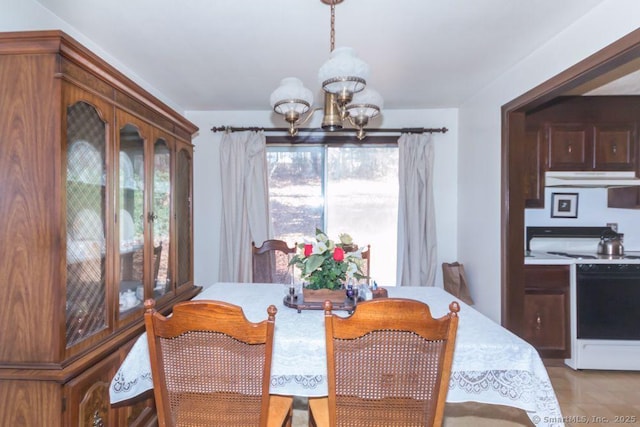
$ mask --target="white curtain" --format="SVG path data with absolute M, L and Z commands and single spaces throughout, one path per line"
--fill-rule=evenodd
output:
M 398 237 L 397 284 L 401 286 L 434 286 L 436 271 L 436 241 L 435 214 L 432 185 L 433 177 L 434 150 L 431 134 L 402 134 L 398 141 L 399 151 L 399 186 Z
M 266 138 L 262 132 L 236 132 L 223 134 L 220 146 L 220 164 L 222 191 L 222 207 L 219 280 L 227 282 L 251 282 L 251 242 L 255 241 L 258 246 L 270 235 L 270 219 L 269 215 L 266 152 Z

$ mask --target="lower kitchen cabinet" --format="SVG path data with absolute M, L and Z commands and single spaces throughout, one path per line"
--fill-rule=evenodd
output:
M 543 358 L 567 358 L 571 357 L 570 336 L 570 320 L 569 316 L 570 310 L 569 304 L 570 266 L 566 265 L 525 265 L 525 274 L 524 321 L 523 338 L 535 347 Z

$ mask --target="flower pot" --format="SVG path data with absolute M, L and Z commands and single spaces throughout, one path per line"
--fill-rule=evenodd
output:
M 329 300 L 333 303 L 343 303 L 345 299 L 345 292 L 343 289 L 339 290 L 321 289 L 313 289 L 303 288 L 303 298 L 304 302 L 323 302 Z

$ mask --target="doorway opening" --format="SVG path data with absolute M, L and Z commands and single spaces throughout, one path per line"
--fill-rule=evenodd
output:
M 640 29 L 632 32 L 547 81 L 510 102 L 502 107 L 502 170 L 501 174 L 502 188 L 502 213 L 501 224 L 504 231 L 501 238 L 502 265 L 501 278 L 501 300 L 502 325 L 518 335 L 523 331 L 524 293 L 524 212 L 525 206 L 524 181 L 525 177 L 521 173 L 525 155 L 524 151 L 526 134 L 525 121 L 526 114 L 560 96 L 583 94 L 631 72 L 640 69 Z

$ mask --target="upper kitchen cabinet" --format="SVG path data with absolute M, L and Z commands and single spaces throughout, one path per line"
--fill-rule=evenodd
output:
M 636 167 L 635 154 L 636 150 L 635 123 L 590 123 L 550 123 L 545 126 L 549 156 L 546 170 L 557 171 L 635 171 Z
M 628 122 L 630 123 L 608 124 L 595 124 L 592 130 L 593 132 L 594 162 L 593 166 L 594 170 L 628 171 L 636 171 L 636 153 L 637 149 L 636 122 Z
M 544 170 L 585 170 L 590 169 L 592 162 L 590 159 L 592 151 L 589 143 L 588 130 L 588 126 L 584 124 L 550 124 L 545 126 L 545 136 L 549 154 L 548 163 Z
M 0 317 L 4 330 L 0 337 L 0 421 L 10 426 L 63 425 L 118 425 L 128 408 L 112 409 L 108 401 L 108 382 L 132 341 L 144 330 L 142 300 L 155 297 L 162 312 L 168 313 L 176 302 L 192 298 L 200 289 L 193 282 L 192 137 L 198 128 L 65 34 L 58 31 L 0 33 L 0 218 L 0 301 L 4 302 Z
M 633 171 L 640 177 L 638 129 L 640 122 L 640 96 L 568 96 L 558 98 L 527 113 L 525 118 L 526 130 L 525 145 L 522 164 L 525 170 L 524 195 L 526 208 L 544 208 L 544 175 L 546 171 Z M 625 193 L 625 200 L 631 198 Z
M 546 160 L 546 148 L 544 134 L 542 129 L 537 127 L 533 127 L 526 130 L 525 139 L 525 146 L 523 164 L 524 173 L 523 174 L 523 184 L 526 208 L 540 208 L 544 207 L 544 168 Z

